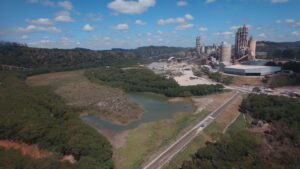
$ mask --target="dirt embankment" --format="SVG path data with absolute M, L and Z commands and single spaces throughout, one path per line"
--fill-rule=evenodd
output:
M 53 155 L 53 153 L 48 151 L 39 149 L 37 145 L 30 145 L 23 143 L 17 143 L 12 141 L 6 140 L 0 140 L 0 146 L 6 149 L 15 149 L 20 151 L 23 155 L 27 155 L 34 159 L 38 159 L 45 158 L 49 157 Z
M 264 85 L 262 81 L 262 79 L 265 77 L 261 76 L 237 76 L 233 75 L 223 74 L 224 77 L 232 77 L 233 79 L 232 83 L 231 84 L 231 85 L 240 86 L 246 85 L 257 86 L 262 86 Z

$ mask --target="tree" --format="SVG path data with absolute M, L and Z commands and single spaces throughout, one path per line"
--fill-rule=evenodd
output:
M 258 87 L 254 87 L 252 91 L 253 92 L 260 93 L 261 91 L 262 90 Z

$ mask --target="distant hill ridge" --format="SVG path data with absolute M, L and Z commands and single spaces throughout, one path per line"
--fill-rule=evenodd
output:
M 66 49 L 62 49 L 52 48 L 54 49 L 29 47 L 25 44 L 12 43 L 8 42 L 0 42 L 0 64 L 19 66 L 31 68 L 45 67 L 92 67 L 102 65 L 110 65 L 123 59 L 129 59 L 127 58 L 138 59 L 139 61 L 152 60 L 157 60 L 163 58 L 169 57 L 170 54 L 174 54 L 186 51 L 188 48 L 175 47 L 159 46 L 152 46 L 142 47 L 135 49 L 121 49 L 117 48 L 109 50 L 93 50 L 82 48 Z
M 184 56 L 186 51 L 188 51 L 193 48 L 176 47 L 160 46 L 149 46 L 141 47 L 134 49 L 130 49 L 114 48 L 110 50 L 93 50 L 84 48 L 62 49 L 52 48 L 54 49 L 42 48 L 28 47 L 27 45 L 23 44 L 7 42 L 0 42 L 0 64 L 10 65 L 33 68 L 40 67 L 78 67 L 76 68 L 85 67 L 92 67 L 107 64 L 105 65 L 110 65 L 120 60 L 125 59 L 132 58 L 137 59 L 140 61 L 150 61 L 167 58 L 171 56 Z M 279 42 L 261 41 L 257 41 L 257 52 L 263 51 L 273 54 L 276 49 L 278 54 L 278 50 L 293 50 L 294 56 L 298 56 L 298 51 L 300 51 L 300 41 L 292 42 Z
M 258 41 L 257 44 L 257 50 L 260 51 L 270 51 L 277 50 L 294 49 L 300 49 L 300 41 L 292 42 L 279 42 L 263 41 Z

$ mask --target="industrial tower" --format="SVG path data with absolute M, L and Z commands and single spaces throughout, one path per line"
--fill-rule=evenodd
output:
M 248 29 L 245 25 L 242 27 L 240 27 L 236 33 L 235 44 L 235 59 L 238 59 L 244 56 L 246 53 L 248 46 Z
M 203 43 L 202 45 L 201 36 L 198 36 L 196 39 L 196 48 L 197 56 L 201 58 L 201 59 L 205 58 L 203 56 L 205 52 L 205 47 Z

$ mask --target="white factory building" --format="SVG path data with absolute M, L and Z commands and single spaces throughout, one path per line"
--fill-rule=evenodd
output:
M 262 76 L 276 73 L 277 72 L 281 71 L 281 67 L 275 66 L 270 66 L 252 65 L 228 65 L 224 67 L 224 73 L 232 74 L 236 75 L 251 76 Z

